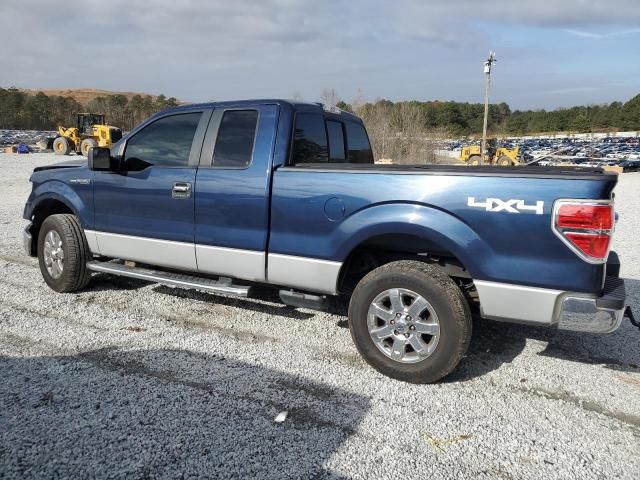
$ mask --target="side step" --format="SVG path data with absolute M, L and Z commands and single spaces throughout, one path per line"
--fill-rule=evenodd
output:
M 202 290 L 208 292 L 243 297 L 247 297 L 250 290 L 249 286 L 234 285 L 229 278 L 222 278 L 217 280 L 185 274 L 161 271 L 122 264 L 110 261 L 106 262 L 96 261 L 91 261 L 86 264 L 89 270 L 139 279 L 157 283 L 173 287 Z
M 279 294 L 281 301 L 287 305 L 299 308 L 304 308 L 322 311 L 329 311 L 330 307 L 333 305 L 331 300 L 326 295 L 319 296 L 311 294 L 293 291 L 294 290 L 280 290 Z

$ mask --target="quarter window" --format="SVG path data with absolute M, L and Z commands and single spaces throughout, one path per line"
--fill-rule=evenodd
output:
M 250 165 L 253 153 L 255 137 L 258 119 L 258 112 L 255 110 L 229 110 L 224 113 L 218 132 L 214 153 L 213 166 L 224 168 L 245 168 Z
M 293 164 L 312 163 L 324 163 L 328 162 L 328 155 L 327 136 L 325 126 L 324 116 L 320 114 L 303 112 L 296 115 L 294 135 L 293 152 Z
M 129 139 L 126 146 L 124 164 L 126 170 L 142 170 L 151 166 L 174 167 L 187 167 L 192 144 L 202 113 L 198 112 L 173 115 L 161 118 L 145 127 Z

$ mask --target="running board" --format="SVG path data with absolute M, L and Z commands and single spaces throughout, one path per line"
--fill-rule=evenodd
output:
M 234 285 L 229 278 L 222 278 L 217 280 L 185 274 L 168 272 L 126 265 L 109 261 L 107 262 L 91 261 L 86 264 L 88 269 L 93 271 L 134 278 L 162 284 L 167 286 L 201 290 L 213 293 L 244 297 L 248 297 L 250 286 Z

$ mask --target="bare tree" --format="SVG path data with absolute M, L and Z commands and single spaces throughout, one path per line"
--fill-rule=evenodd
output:
M 335 111 L 337 107 L 336 106 L 340 99 L 337 92 L 334 88 L 325 88 L 321 93 L 320 97 L 320 101 L 324 104 L 327 109 L 331 111 Z
M 352 105 L 354 112 L 362 118 L 369 134 L 377 161 L 383 163 L 414 164 L 425 164 L 436 163 L 438 159 L 436 153 L 439 143 L 446 138 L 446 131 L 442 129 L 426 129 L 424 113 L 418 104 L 413 102 L 403 102 L 395 104 L 389 101 L 380 99 L 372 103 L 365 103 L 354 101 Z

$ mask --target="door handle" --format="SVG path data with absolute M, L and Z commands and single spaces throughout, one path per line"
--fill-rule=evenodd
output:
M 183 182 L 174 182 L 172 190 L 172 198 L 190 198 L 192 189 L 191 183 Z

